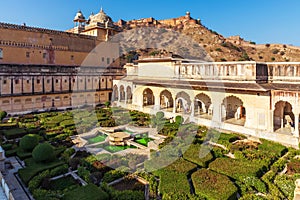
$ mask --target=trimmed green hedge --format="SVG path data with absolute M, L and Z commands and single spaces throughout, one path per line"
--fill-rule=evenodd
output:
M 21 137 L 25 135 L 26 134 L 27 134 L 26 130 L 24 129 L 18 128 L 15 128 L 7 130 L 2 130 L 2 132 L 8 140 L 9 139 L 13 139 Z
M 62 199 L 65 200 L 96 200 L 94 199 L 101 200 L 108 200 L 109 198 L 108 194 L 105 192 L 100 188 L 95 185 L 91 184 L 88 185 L 76 188 L 76 189 L 69 191 L 66 192 Z
M 20 177 L 25 184 L 27 185 L 30 180 L 38 173 L 48 169 L 51 169 L 64 164 L 64 162 L 60 160 L 56 160 L 48 163 L 36 163 L 33 158 L 30 158 L 25 160 L 25 163 L 27 167 L 19 170 L 18 172 Z
M 235 200 L 238 190 L 228 177 L 225 176 L 212 171 L 207 169 L 201 169 L 196 172 L 192 174 L 192 179 L 195 189 L 196 194 L 201 196 L 205 196 L 207 199 L 214 200 Z
M 286 175 L 284 174 L 285 175 L 280 175 L 276 176 L 274 182 L 276 185 L 283 193 L 287 199 L 293 199 L 294 195 L 294 191 L 296 186 L 295 185 L 296 178 L 294 178 L 291 176 Z
M 42 143 L 40 144 L 39 144 L 33 149 L 32 154 L 33 159 L 37 162 L 45 162 L 53 160 L 55 156 L 54 155 L 54 148 L 51 144 L 47 143 Z
M 174 171 L 188 175 L 189 173 L 197 168 L 197 165 L 190 162 L 184 160 L 184 159 L 181 158 L 177 160 L 168 166 L 164 169 L 163 170 L 163 171 L 167 170 Z
M 185 159 L 197 164 L 198 165 L 202 167 L 206 167 L 213 158 L 213 156 L 211 152 L 210 153 L 210 148 L 206 146 L 199 144 L 191 144 L 189 148 L 183 155 L 183 156 Z
M 217 158 L 216 160 L 209 164 L 209 168 L 217 172 L 228 176 L 241 181 L 245 178 L 251 176 L 258 177 L 262 176 L 262 171 L 261 166 L 256 163 L 257 162 L 252 162 L 244 160 L 238 160 L 227 158 Z
M 189 195 L 190 193 L 190 188 L 187 177 L 185 174 L 174 171 L 170 171 L 166 170 L 164 172 L 160 174 L 160 177 L 159 190 L 163 196 L 163 200 L 164 198 L 164 194 L 168 195 L 169 194 L 175 193 L 178 195 Z
M 38 135 L 33 134 L 30 134 L 23 136 L 20 140 L 19 146 L 25 151 L 30 152 L 37 146 L 39 142 Z

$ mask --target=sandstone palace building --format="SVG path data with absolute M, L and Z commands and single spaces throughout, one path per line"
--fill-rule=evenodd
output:
M 38 28 L 29 27 L 25 25 L 16 25 L 0 23 L 0 109 L 4 110 L 10 113 L 22 111 L 56 107 L 66 107 L 92 103 L 95 104 L 102 103 L 109 100 L 112 92 L 112 80 L 118 76 L 122 75 L 122 71 L 119 67 L 118 61 L 119 55 L 118 44 L 109 43 L 107 42 L 111 36 L 119 32 L 119 28 L 114 25 L 110 17 L 101 9 L 99 13 L 91 16 L 87 21 L 79 10 L 74 19 L 74 28 L 65 32 Z M 87 57 L 94 57 L 86 62 Z M 96 46 L 101 46 L 97 50 Z
M 121 80 L 114 80 L 114 92 L 113 97 L 116 104 L 126 108 L 139 110 L 146 113 L 154 114 L 158 111 L 163 111 L 167 117 L 174 117 L 180 115 L 184 117 L 185 121 L 193 122 L 210 127 L 218 128 L 225 130 L 242 133 L 248 135 L 280 142 L 291 146 L 298 147 L 299 139 L 299 125 L 300 103 L 299 99 L 300 63 L 285 62 L 279 63 L 258 63 L 253 61 L 241 62 L 199 62 L 175 58 L 171 55 L 148 58 L 140 58 L 137 64 L 128 64 L 124 67 L 127 69 L 127 76 Z
M 187 122 L 193 122 L 207 126 L 272 140 L 296 147 L 299 143 L 300 85 L 300 63 L 295 62 L 259 63 L 253 61 L 237 62 L 211 62 L 186 59 L 170 54 L 148 57 L 140 57 L 135 64 L 131 63 L 121 66 L 120 57 L 120 44 L 111 42 L 111 38 L 122 30 L 147 26 L 182 26 L 182 22 L 193 24 L 200 24 L 199 20 L 192 19 L 189 13 L 182 17 L 170 20 L 162 20 L 158 21 L 151 18 L 126 22 L 121 20 L 116 23 L 101 9 L 99 13 L 90 15 L 87 20 L 79 10 L 74 19 L 74 27 L 66 31 L 58 31 L 12 24 L 0 23 L 0 109 L 10 113 L 55 107 L 70 107 L 88 104 L 99 104 L 112 99 L 115 105 L 148 113 L 154 114 L 158 111 L 164 111 L 166 116 L 171 118 L 181 114 Z M 140 41 L 146 39 L 140 36 Z

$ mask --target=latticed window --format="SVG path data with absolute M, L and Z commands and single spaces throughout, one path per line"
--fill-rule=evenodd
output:
M 3 49 L 0 48 L 0 59 L 4 58 L 3 57 Z

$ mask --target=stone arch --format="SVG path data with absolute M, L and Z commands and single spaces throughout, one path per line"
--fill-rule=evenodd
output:
M 113 88 L 113 99 L 112 97 L 113 101 L 118 101 L 119 99 L 119 94 L 117 85 L 114 85 Z
M 120 101 L 125 101 L 125 90 L 124 85 L 121 85 L 120 88 Z
M 127 97 L 127 101 L 130 102 L 132 101 L 132 90 L 130 86 L 127 86 L 126 91 Z
M 243 101 L 239 98 L 235 96 L 232 95 L 227 97 L 223 100 L 222 106 L 221 104 L 222 110 L 222 118 L 223 120 L 227 120 L 231 119 L 240 120 L 240 119 L 245 120 L 246 116 L 246 109 L 243 104 Z
M 283 128 L 290 128 L 295 127 L 295 117 L 293 112 L 293 108 L 291 104 L 287 101 L 279 101 L 275 104 L 275 108 L 273 114 L 273 123 L 274 131 L 276 131 L 280 129 L 283 130 Z
M 160 106 L 162 109 L 171 108 L 173 107 L 173 99 L 172 95 L 170 91 L 165 89 L 166 90 L 163 90 L 160 94 Z
M 143 92 L 143 106 L 144 106 L 154 105 L 155 104 L 155 100 L 154 95 L 152 90 L 148 88 L 146 88 Z
M 212 115 L 212 103 L 211 98 L 207 95 L 203 93 L 199 93 L 201 94 L 197 94 L 194 100 L 195 112 L 196 113 L 200 115 L 202 114 L 211 113 Z M 210 108 L 211 110 L 209 113 Z
M 177 92 L 176 99 L 176 112 L 182 112 L 182 110 L 185 114 L 186 113 L 190 112 L 191 108 L 191 101 L 190 97 L 186 92 L 182 91 L 178 93 Z

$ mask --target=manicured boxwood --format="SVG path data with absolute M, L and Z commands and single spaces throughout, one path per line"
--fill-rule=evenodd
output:
M 258 146 L 258 150 L 261 151 L 266 152 L 269 156 L 271 153 L 278 157 L 282 156 L 283 155 L 289 150 L 284 146 L 281 144 L 271 141 L 269 141 L 264 139 L 260 139 L 262 143 Z
M 192 174 L 192 179 L 196 194 L 203 196 L 204 196 L 208 199 L 213 200 L 235 200 L 238 190 L 228 177 L 225 176 L 212 171 L 207 169 L 201 169 L 196 172 Z
M 38 145 L 33 149 L 32 154 L 32 156 L 36 163 L 37 162 L 46 162 L 50 161 L 54 159 L 54 147 L 48 143 L 43 143 Z
M 183 157 L 187 160 L 197 164 L 198 165 L 202 167 L 206 167 L 213 158 L 213 156 L 211 152 L 210 153 L 210 148 L 204 145 L 198 144 L 192 144 L 188 149 L 183 155 Z
M 19 145 L 21 149 L 22 149 L 26 152 L 30 152 L 38 145 L 39 141 L 38 135 L 30 134 L 23 136 L 20 140 L 20 141 Z
M 249 176 L 259 177 L 262 175 L 262 171 L 261 166 L 256 163 L 257 162 L 252 162 L 244 160 L 238 160 L 227 158 L 217 158 L 216 160 L 209 164 L 209 168 L 217 172 L 221 173 L 238 180 L 242 179 Z
M 22 160 L 27 159 L 25 158 L 30 158 L 32 155 L 32 153 L 27 151 L 25 151 L 21 148 L 19 147 L 17 150 L 17 156 Z
M 285 198 L 284 195 L 274 183 L 274 179 L 276 175 L 276 173 L 272 171 L 270 171 L 268 172 L 262 176 L 261 180 L 265 182 L 267 185 L 269 194 L 267 195 L 271 197 L 273 197 L 269 199 L 283 199 Z
M 185 174 L 174 171 L 165 170 L 164 172 L 160 174 L 159 192 L 163 195 L 163 200 L 165 195 L 174 193 L 184 195 L 189 195 L 190 193 L 190 187 L 189 185 L 187 176 Z
M 117 170 L 112 170 L 106 173 L 105 174 L 102 180 L 103 182 L 108 183 L 112 182 L 113 181 L 123 177 L 123 176 L 127 175 L 127 173 L 123 171 Z
M 13 139 L 21 137 L 25 135 L 26 133 L 27 135 L 27 133 L 25 129 L 18 128 L 14 128 L 12 129 L 4 130 L 2 131 L 3 133 L 7 139 Z
M 191 172 L 197 168 L 197 165 L 187 161 L 182 158 L 180 158 L 168 166 L 164 169 L 163 170 L 163 171 L 167 170 L 172 171 L 174 171 L 188 175 Z
M 68 127 L 76 125 L 75 124 L 73 119 L 68 119 L 70 120 L 65 120 L 61 122 L 60 121 L 60 126 L 64 127 Z
M 109 198 L 108 194 L 101 189 L 95 185 L 91 184 L 88 185 L 76 188 L 76 189 L 69 191 L 66 192 L 62 199 L 63 200 L 96 200 L 94 199 L 101 200 L 108 200 Z
M 12 150 L 5 151 L 5 156 L 8 157 L 16 156 L 17 154 L 17 149 L 10 149 Z
M 293 199 L 294 195 L 294 191 L 296 186 L 295 185 L 296 178 L 292 177 L 294 176 L 290 176 L 283 174 L 285 175 L 280 175 L 276 176 L 274 182 L 276 185 L 283 193 L 287 199 Z
M 29 184 L 27 183 L 38 173 L 48 169 L 52 169 L 53 168 L 64 164 L 64 161 L 59 160 L 55 160 L 51 162 L 45 163 L 36 163 L 33 158 L 29 158 L 25 160 L 25 163 L 27 167 L 19 170 L 18 172 L 20 177 L 25 184 Z

